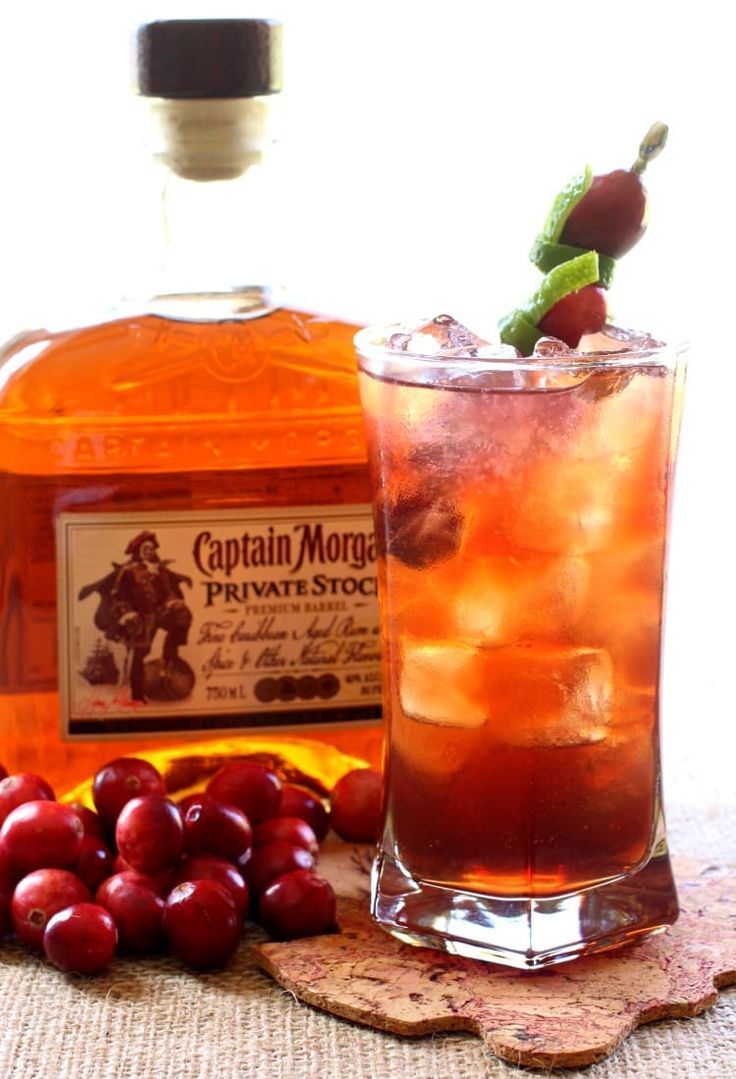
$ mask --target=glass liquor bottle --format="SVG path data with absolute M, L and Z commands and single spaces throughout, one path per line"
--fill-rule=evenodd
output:
M 380 752 L 380 671 L 375 594 L 375 558 L 366 461 L 352 341 L 356 326 L 280 306 L 269 284 L 272 241 L 278 218 L 268 210 L 267 146 L 270 104 L 280 87 L 280 26 L 269 20 L 154 21 L 138 29 L 137 86 L 157 121 L 168 253 L 161 281 L 149 299 L 128 303 L 100 322 L 21 334 L 0 353 L 0 758 L 9 770 L 40 772 L 63 794 L 113 756 L 146 755 L 167 772 L 171 789 L 182 789 L 202 778 L 224 755 L 245 754 L 275 761 L 289 777 L 328 787 L 357 760 L 375 762 Z

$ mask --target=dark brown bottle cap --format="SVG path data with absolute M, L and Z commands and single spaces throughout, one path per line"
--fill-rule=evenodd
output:
M 281 24 L 265 19 L 204 19 L 200 20 L 170 20 L 149 22 L 139 27 L 136 39 L 135 78 L 137 92 L 144 96 L 179 99 L 220 98 L 245 98 L 279 93 L 281 89 Z

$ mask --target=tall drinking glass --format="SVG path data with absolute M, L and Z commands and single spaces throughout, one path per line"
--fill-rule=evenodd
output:
M 495 360 L 463 355 L 432 357 L 395 329 L 365 329 L 356 338 L 374 492 L 388 732 L 385 818 L 372 887 L 373 917 L 402 940 L 527 969 L 607 949 L 665 928 L 677 918 L 677 900 L 669 862 L 661 802 L 659 711 L 664 576 L 671 482 L 681 398 L 683 352 L 619 333 L 603 342 L 606 351 L 585 355 Z

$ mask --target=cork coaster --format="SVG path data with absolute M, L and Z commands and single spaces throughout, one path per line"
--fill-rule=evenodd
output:
M 338 1016 L 396 1034 L 414 1036 L 443 1031 L 477 1032 L 491 1052 L 503 1060 L 531 1067 L 577 1067 L 605 1059 L 638 1025 L 666 1017 L 693 1017 L 717 1001 L 717 988 L 736 983 L 736 869 L 687 858 L 675 859 L 674 864 L 682 912 L 677 924 L 665 933 L 624 950 L 528 973 L 401 944 L 375 925 L 368 914 L 368 878 L 372 851 L 335 842 L 324 845 L 319 871 L 331 880 L 338 895 L 339 933 L 292 942 L 255 944 L 251 947 L 256 963 L 299 999 Z

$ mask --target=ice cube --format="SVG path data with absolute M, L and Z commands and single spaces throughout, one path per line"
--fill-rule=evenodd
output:
M 612 690 L 612 664 L 607 652 L 601 648 L 512 647 L 476 648 L 449 642 L 418 643 L 408 640 L 402 643 L 402 660 L 399 678 L 399 697 L 403 715 L 422 723 L 469 730 L 487 726 L 489 738 L 507 745 L 542 748 L 587 745 L 604 740 L 609 727 Z
M 379 580 L 382 593 L 386 598 L 387 615 L 394 631 L 400 637 L 412 637 L 418 640 L 441 640 L 447 633 L 451 621 L 450 610 L 458 568 L 455 560 L 442 563 L 429 569 L 418 570 L 393 559 L 388 563 L 381 561 L 378 565 Z
M 615 523 L 618 492 L 616 462 L 611 459 L 610 467 L 604 468 L 598 460 L 581 460 L 572 457 L 535 461 L 521 474 L 515 487 L 509 489 L 503 524 L 504 532 L 513 543 L 524 549 L 542 552 L 555 552 L 579 555 L 604 547 L 609 540 Z
M 564 341 L 554 337 L 545 336 L 540 338 L 535 345 L 533 353 L 534 358 L 554 359 L 561 357 L 568 357 L 574 355 L 574 350 L 569 347 Z
M 608 731 L 612 693 L 612 663 L 607 651 L 597 648 L 544 648 L 537 646 L 489 649 L 485 659 L 486 712 L 490 737 L 495 737 L 507 744 L 526 747 L 560 747 L 592 744 L 604 740 Z
M 386 342 L 386 348 L 396 351 L 407 351 L 412 339 L 411 333 L 405 332 L 397 332 L 390 335 Z
M 648 352 L 654 348 L 661 347 L 662 343 L 652 338 L 650 334 L 618 327 L 608 324 L 599 333 L 583 335 L 576 351 L 580 356 L 589 360 L 592 356 L 600 355 L 604 358 L 608 355 L 620 354 L 623 360 L 628 352 Z M 586 375 L 586 381 L 582 389 L 582 396 L 587 400 L 602 400 L 619 394 L 629 383 L 636 373 L 636 367 L 623 365 L 602 367 Z
M 606 648 L 611 658 L 616 676 L 617 693 L 639 692 L 653 694 L 659 685 L 663 578 L 664 574 L 663 542 L 647 536 L 638 540 L 624 535 L 614 548 L 596 555 L 590 559 L 591 571 L 590 599 L 581 621 L 580 632 L 584 639 Z
M 512 633 L 519 582 L 518 564 L 515 559 L 501 556 L 471 561 L 451 601 L 451 607 L 455 634 L 465 642 L 479 646 L 492 646 L 509 638 Z
M 610 550 L 601 552 L 590 559 L 590 566 L 595 593 L 594 599 L 612 592 L 619 594 L 631 590 L 650 590 L 656 595 L 661 595 L 664 556 L 663 549 L 663 536 L 651 535 L 624 537 Z
M 479 646 L 492 647 L 499 644 L 512 644 L 532 638 L 553 640 L 574 627 L 583 612 L 588 589 L 589 568 L 584 558 L 572 556 L 548 557 L 531 557 L 521 561 L 507 555 L 474 560 L 462 577 L 450 602 L 454 623 L 454 633 L 459 639 Z
M 595 401 L 595 412 L 589 407 L 589 423 L 579 431 L 578 454 L 588 457 L 600 457 L 605 454 L 621 457 L 639 447 L 655 463 L 662 460 L 662 448 L 656 443 L 662 436 L 662 417 L 666 416 L 669 386 L 666 380 L 637 370 L 632 367 L 615 367 L 610 370 L 599 369 L 590 375 L 580 392 L 587 406 Z M 633 470 L 641 467 L 632 457 L 629 467 Z
M 521 357 L 522 353 L 512 345 L 501 343 L 489 343 L 478 347 L 476 351 L 476 358 L 480 359 L 497 360 L 513 360 Z
M 576 352 L 563 341 L 554 337 L 546 336 L 539 339 L 530 358 L 531 361 L 541 361 L 544 366 L 540 367 L 530 363 L 528 368 L 524 370 L 525 382 L 524 388 L 531 391 L 556 391 L 575 388 L 586 381 L 588 374 L 584 369 L 570 365 L 567 361 L 576 357 Z
M 518 639 L 559 639 L 562 634 L 569 633 L 578 623 L 586 608 L 589 592 L 590 570 L 586 557 L 564 554 L 529 566 L 517 603 L 518 621 L 516 631 Z
M 467 729 L 474 729 L 483 725 L 486 719 L 485 704 L 482 694 L 474 696 L 473 690 L 479 671 L 479 650 L 451 643 L 437 642 L 429 644 L 404 641 L 402 647 L 402 660 L 399 678 L 399 695 L 401 708 L 405 716 L 424 723 Z
M 426 357 L 438 357 L 475 356 L 479 347 L 485 346 L 489 343 L 449 315 L 441 314 L 416 328 L 396 332 L 388 338 L 387 346 L 391 349 Z
M 415 568 L 423 568 L 451 558 L 460 546 L 463 524 L 463 516 L 451 496 L 440 491 L 424 490 L 417 491 L 407 490 L 392 498 L 388 497 L 383 506 L 385 518 L 385 535 L 379 538 L 379 542 L 385 542 L 389 553 L 406 565 Z
M 598 333 L 585 335 L 580 339 L 577 352 L 587 355 L 595 353 L 647 351 L 653 348 L 661 347 L 662 342 L 656 340 L 647 332 L 642 332 L 623 328 L 608 324 Z
M 588 613 L 587 628 L 597 641 L 605 645 L 612 659 L 618 682 L 623 686 L 646 692 L 657 686 L 659 681 L 661 637 L 661 600 L 656 588 L 620 590 L 602 590 L 597 602 Z

